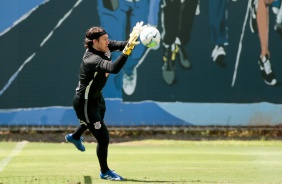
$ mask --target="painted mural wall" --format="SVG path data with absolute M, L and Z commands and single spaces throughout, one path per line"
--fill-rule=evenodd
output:
M 261 20 L 262 13 L 251 0 L 143 0 L 138 1 L 122 0 L 70 0 L 66 1 L 44 0 L 20 1 L 1 0 L 0 5 L 0 126 L 70 126 L 79 124 L 71 105 L 78 81 L 78 72 L 84 51 L 83 42 L 86 30 L 93 26 L 105 27 L 110 39 L 127 40 L 132 29 L 136 22 L 143 21 L 147 24 L 158 28 L 162 35 L 161 44 L 152 50 L 138 44 L 120 74 L 109 76 L 108 82 L 103 92 L 107 105 L 105 120 L 108 125 L 121 126 L 203 126 L 211 125 L 236 126 L 280 125 L 282 121 L 282 87 L 280 83 L 282 79 L 282 40 L 281 32 L 282 14 L 280 10 L 281 2 L 278 0 L 267 6 L 269 19 Z M 269 54 L 259 57 L 265 50 L 268 44 Z M 113 61 L 119 56 L 118 52 L 113 55 Z M 269 24 L 261 24 L 269 20 Z

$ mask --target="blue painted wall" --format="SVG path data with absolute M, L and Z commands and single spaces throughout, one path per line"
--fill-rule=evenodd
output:
M 163 63 L 162 57 L 164 52 L 162 45 L 156 50 L 149 50 L 142 63 L 137 69 L 138 75 L 137 87 L 133 95 L 126 95 L 115 82 L 120 81 L 122 76 L 118 75 L 112 75 L 104 91 L 107 105 L 107 110 L 105 120 L 109 125 L 118 126 L 125 126 L 156 125 L 161 126 L 220 125 L 229 126 L 278 125 L 282 123 L 281 86 L 274 87 L 266 85 L 262 80 L 257 62 L 260 51 L 260 46 L 258 35 L 251 32 L 249 26 L 248 1 L 228 2 L 228 45 L 226 49 L 226 68 L 221 68 L 212 61 L 211 56 L 213 46 L 210 42 L 209 17 L 209 6 L 208 1 L 200 1 L 200 14 L 195 16 L 190 41 L 184 47 L 188 54 L 193 67 L 186 71 L 176 62 L 176 75 L 177 81 L 172 85 L 167 85 L 163 80 L 161 70 Z M 96 0 L 78 0 L 59 1 L 51 0 L 47 1 L 39 0 L 28 1 L 20 0 L 15 1 L 3 0 L 0 4 L 0 107 L 0 126 L 35 125 L 33 126 L 49 125 L 68 126 L 78 124 L 72 106 L 72 100 L 78 80 L 77 78 L 78 70 L 84 50 L 83 45 L 84 34 L 87 28 L 94 25 L 101 25 Z M 269 45 L 271 53 L 271 61 L 276 73 L 278 81 L 282 81 L 281 69 L 282 67 L 281 40 L 274 28 L 276 16 L 270 10 Z M 157 22 L 157 27 L 162 33 L 161 9 L 153 20 Z M 125 30 L 125 34 L 128 35 L 128 26 Z
M 21 18 L 24 15 L 33 10 L 33 8 L 35 8 L 41 4 L 45 2 L 45 0 L 33 0 L 29 1 L 21 0 L 4 0 L 0 1 L 0 23 L 1 21 L 0 28 L 0 32 L 2 32 L 8 28 L 13 26 L 14 22 L 15 22 Z

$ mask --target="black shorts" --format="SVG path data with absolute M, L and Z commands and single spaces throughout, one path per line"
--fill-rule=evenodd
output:
M 89 100 L 85 99 L 82 99 L 76 96 L 73 99 L 73 106 L 80 123 L 86 125 L 87 129 L 91 132 L 98 142 L 100 148 L 104 147 L 106 150 L 109 143 L 109 134 L 106 126 L 103 120 L 104 118 L 106 108 L 104 99 L 102 95 L 101 94 L 98 98 Z
M 93 124 L 96 122 L 103 122 L 104 117 L 106 109 L 105 102 L 103 97 L 101 94 L 98 98 L 92 99 L 82 99 L 75 95 L 73 99 L 73 107 L 75 111 L 77 116 L 81 123 Z

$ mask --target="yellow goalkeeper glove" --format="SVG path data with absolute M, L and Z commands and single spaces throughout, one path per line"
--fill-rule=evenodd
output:
M 141 31 L 146 27 L 148 26 L 146 25 L 143 26 L 143 21 L 139 22 L 137 22 L 132 31 L 130 34 L 130 37 L 127 44 L 123 50 L 123 54 L 127 55 L 131 55 L 130 54 L 136 45 L 140 44 L 139 40 L 138 42 L 137 40 L 139 36 Z

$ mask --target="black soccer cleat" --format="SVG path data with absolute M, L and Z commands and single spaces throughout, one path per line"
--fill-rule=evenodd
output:
M 191 68 L 191 64 L 188 58 L 188 54 L 186 52 L 184 47 L 180 45 L 176 45 L 179 47 L 178 54 L 179 62 L 182 67 L 186 69 Z
M 261 74 L 262 77 L 264 81 L 267 85 L 274 86 L 278 85 L 278 83 L 273 69 L 271 65 L 271 63 L 269 59 L 269 56 L 267 55 L 264 56 L 259 58 L 258 63 L 260 68 Z
M 212 52 L 212 55 L 211 56 L 214 62 L 220 66 L 223 67 L 227 66 L 226 65 L 224 62 L 225 56 L 226 58 L 226 53 L 224 47 L 220 45 L 216 45 Z

